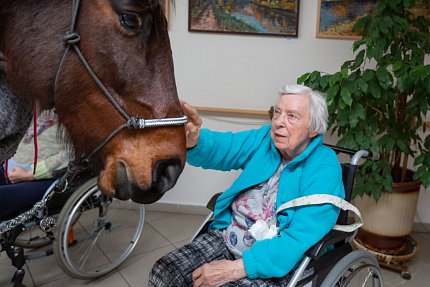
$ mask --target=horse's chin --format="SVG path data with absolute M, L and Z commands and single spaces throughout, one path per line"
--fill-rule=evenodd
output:
M 133 193 L 131 196 L 131 200 L 137 203 L 144 204 L 150 204 L 155 202 L 159 200 L 164 194 L 165 193 L 161 193 L 150 190 L 149 190 L 144 193 L 145 194 Z
M 127 187 L 129 188 L 116 188 L 115 191 L 114 197 L 121 200 L 127 200 L 131 199 L 134 202 L 142 204 L 150 204 L 155 202 L 159 200 L 164 194 L 164 192 L 160 192 L 158 188 L 156 188 L 152 187 L 146 190 L 137 189 L 132 186 Z

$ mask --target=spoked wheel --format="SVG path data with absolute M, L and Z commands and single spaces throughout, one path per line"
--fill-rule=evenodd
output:
M 53 239 L 53 234 L 49 232 L 45 232 L 41 230 L 39 226 L 34 220 L 30 222 L 25 224 L 25 230 L 22 231 L 15 240 L 14 243 L 16 246 L 24 248 L 40 248 L 48 245 L 52 243 Z
M 80 279 L 90 279 L 99 277 L 111 271 L 120 265 L 130 254 L 136 246 L 143 230 L 145 214 L 144 206 L 128 201 L 123 201 L 105 196 L 99 190 L 97 186 L 97 178 L 93 178 L 76 190 L 66 203 L 60 214 L 55 232 L 54 251 L 57 262 L 66 274 L 72 277 Z
M 324 287 L 345 287 L 343 286 L 353 287 L 357 286 L 364 287 L 370 286 L 377 287 L 383 287 L 383 281 L 381 272 L 377 261 L 372 254 L 363 250 L 358 250 L 350 253 L 341 259 L 328 274 L 321 286 Z

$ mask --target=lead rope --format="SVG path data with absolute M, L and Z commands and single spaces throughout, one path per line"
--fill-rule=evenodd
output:
M 38 157 L 38 151 L 37 132 L 37 98 L 35 98 L 34 101 L 33 120 L 33 136 L 34 154 L 33 164 L 34 164 L 33 170 L 33 174 L 37 173 L 36 172 L 37 163 Z
M 8 160 L 5 160 L 4 168 L 3 172 L 6 183 L 10 182 L 9 181 L 8 176 Z

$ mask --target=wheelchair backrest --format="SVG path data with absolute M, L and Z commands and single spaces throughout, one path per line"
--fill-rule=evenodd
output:
M 358 166 L 348 163 L 341 163 L 342 173 L 342 179 L 345 191 L 345 200 L 349 202 L 351 201 L 352 194 L 357 167 Z M 357 151 L 328 144 L 324 144 L 334 150 L 337 154 L 341 154 L 354 155 Z M 337 220 L 337 224 L 346 224 L 348 216 L 348 211 L 344 211 L 342 210 Z
M 352 194 L 355 177 L 357 167 L 356 165 L 352 165 L 348 163 L 343 163 L 341 164 L 342 170 L 342 179 L 345 191 L 345 200 L 349 202 L 351 201 Z M 347 223 L 348 211 L 341 210 L 337 222 L 337 224 L 342 224 L 342 225 Z

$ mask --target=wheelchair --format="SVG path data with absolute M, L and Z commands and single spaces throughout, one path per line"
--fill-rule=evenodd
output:
M 35 203 L 31 209 L 9 220 L 0 221 L 0 241 L 2 248 L 7 254 L 16 270 L 11 281 L 14 287 L 22 286 L 23 279 L 25 274 L 24 266 L 27 261 L 54 254 L 58 265 L 66 274 L 74 278 L 87 280 L 97 278 L 110 272 L 116 268 L 127 258 L 137 245 L 143 231 L 145 219 L 145 206 L 131 201 L 122 201 L 102 194 L 97 186 L 97 177 L 87 178 L 80 180 L 78 186 L 69 187 L 59 192 L 57 189 L 60 179 L 56 180 L 48 189 L 41 200 Z
M 383 287 L 384 285 L 380 267 L 377 260 L 370 252 L 363 250 L 354 250 L 352 246 L 352 241 L 357 232 L 347 232 L 335 230 L 331 230 L 328 234 L 306 252 L 301 262 L 286 276 L 290 276 L 290 280 L 287 287 L 335 287 L 351 286 L 349 287 L 363 286 Z M 351 198 L 354 181 L 357 168 L 364 159 L 375 160 L 379 160 L 379 155 L 365 150 L 356 151 L 331 145 L 325 144 L 339 154 L 353 156 L 349 163 L 342 163 L 342 179 L 345 190 L 345 200 L 349 202 Z M 211 212 L 193 236 L 191 241 L 208 230 L 209 226 L 213 220 L 213 213 Z M 348 217 L 348 212 L 342 210 L 339 215 L 337 223 L 342 225 L 347 223 Z M 220 193 L 213 195 L 206 207 L 213 212 L 216 200 Z

